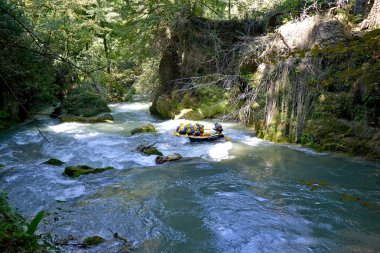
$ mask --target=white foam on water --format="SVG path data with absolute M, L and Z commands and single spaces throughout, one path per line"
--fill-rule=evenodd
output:
M 76 186 L 59 191 L 56 194 L 59 196 L 55 197 L 55 200 L 64 201 L 68 199 L 71 199 L 76 198 L 83 195 L 85 192 L 85 187 L 82 185 L 78 185 L 80 186 Z
M 13 137 L 16 144 L 21 145 L 29 144 L 34 143 L 38 143 L 42 141 L 42 137 L 36 129 L 36 131 L 32 131 L 31 130 L 23 132 L 22 132 L 15 135 Z
M 97 132 L 90 132 L 88 133 L 78 133 L 74 135 L 74 138 L 77 139 L 83 139 L 92 138 L 97 136 L 101 134 Z
M 311 149 L 312 148 L 308 148 L 299 146 L 292 144 L 284 144 L 282 145 L 288 148 L 302 152 L 308 154 L 315 156 L 323 156 L 328 155 L 328 153 L 322 152 L 321 153 Z
M 241 142 L 250 146 L 255 146 L 253 147 L 259 146 L 272 144 L 271 142 L 265 141 L 259 138 L 255 137 L 252 137 L 246 136 L 244 137 L 240 140 Z
M 269 201 L 267 200 L 269 199 L 258 196 L 253 197 L 258 201 L 260 202 L 264 202 Z
M 229 157 L 229 152 L 232 148 L 232 143 L 230 142 L 227 142 L 223 143 L 218 143 L 214 146 L 211 147 L 208 152 L 209 157 L 217 161 L 221 161 L 220 160 L 232 158 L 233 157 Z
M 14 175 L 8 177 L 5 177 L 4 180 L 8 183 L 14 181 L 20 177 L 20 175 L 18 174 Z
M 71 123 L 63 123 L 56 125 L 50 126 L 47 128 L 56 133 L 82 133 L 83 131 L 83 127 L 88 126 L 89 126 L 89 124 L 79 123 L 73 122 L 69 122 Z
M 111 104 L 107 105 L 111 108 L 112 112 L 126 112 L 135 111 L 148 110 L 151 105 L 151 103 L 137 102 L 133 102 L 135 103 L 130 103 L 126 104 L 122 103 Z

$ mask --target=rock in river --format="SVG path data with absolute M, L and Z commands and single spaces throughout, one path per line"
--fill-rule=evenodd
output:
M 114 120 L 111 114 L 107 113 L 101 113 L 101 114 L 91 117 L 78 116 L 74 115 L 64 115 L 60 117 L 61 122 L 75 122 L 88 123 L 92 123 L 109 122 Z
M 155 160 L 157 164 L 162 164 L 166 162 L 178 160 L 182 158 L 182 156 L 181 155 L 177 153 L 173 153 L 172 155 L 164 156 L 157 156 Z
M 142 127 L 136 128 L 131 131 L 132 136 L 133 135 L 137 133 L 142 133 L 153 132 L 157 132 L 157 131 L 153 125 L 152 124 L 148 124 L 143 126 Z
M 153 155 L 163 156 L 163 154 L 158 150 L 157 149 L 157 148 L 153 146 L 155 144 L 150 145 L 146 145 L 142 144 L 143 145 L 138 146 L 136 150 L 139 152 L 143 153 L 143 154 L 148 156 Z
M 113 169 L 115 168 L 110 166 L 103 168 L 93 168 L 86 165 L 79 165 L 77 166 L 70 166 L 66 167 L 62 175 L 74 178 L 78 177 L 83 174 L 100 173 L 109 170 Z

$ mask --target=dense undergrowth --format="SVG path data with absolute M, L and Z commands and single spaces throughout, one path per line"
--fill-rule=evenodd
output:
M 25 220 L 10 207 L 8 203 L 6 194 L 4 192 L 0 192 L 0 251 L 3 252 L 15 253 L 30 252 L 47 252 L 45 246 L 41 246 L 38 242 L 38 238 L 33 234 L 38 224 L 34 225 L 36 227 L 32 229 L 32 223 L 28 226 Z

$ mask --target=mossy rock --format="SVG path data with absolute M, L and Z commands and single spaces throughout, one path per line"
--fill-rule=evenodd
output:
M 153 147 L 149 147 L 149 148 L 144 150 L 144 154 L 149 155 L 147 156 L 153 155 L 157 155 L 161 156 L 164 154 L 162 153 L 161 152 L 156 149 L 158 148 Z
M 0 163 L 0 168 L 2 168 L 6 166 L 2 164 L 1 165 Z
M 149 109 L 152 115 L 158 116 L 159 117 L 163 119 L 172 119 L 176 116 L 175 115 L 179 113 L 178 104 L 174 99 L 168 96 L 160 96 L 153 101 L 152 105 Z
M 156 163 L 158 164 L 162 164 L 168 162 L 174 161 L 182 159 L 182 156 L 181 155 L 177 153 L 173 153 L 172 155 L 164 156 L 157 156 L 155 160 Z
M 101 243 L 105 242 L 105 239 L 99 236 L 93 236 L 86 238 L 83 242 L 83 243 L 85 247 L 89 247 L 101 244 Z
M 136 150 L 144 154 L 145 155 L 149 156 L 152 155 L 157 155 L 162 156 L 163 154 L 159 151 L 158 151 L 156 147 L 152 146 L 146 146 L 142 144 L 143 145 L 138 146 Z
M 142 127 L 136 128 L 131 131 L 132 136 L 133 135 L 137 133 L 144 133 L 153 132 L 157 132 L 157 131 L 153 125 L 152 124 L 148 124 L 143 126 Z
M 60 119 L 62 123 L 65 122 L 71 122 L 90 123 L 94 123 L 109 122 L 114 120 L 111 114 L 107 113 L 102 113 L 98 115 L 91 117 L 78 116 L 74 115 L 63 115 Z
M 91 117 L 98 115 L 98 114 L 111 111 L 108 106 L 106 99 L 97 93 L 94 89 L 88 88 L 75 88 L 77 89 L 70 90 L 67 95 L 62 104 L 62 114 L 66 114 L 78 116 Z
M 191 120 L 195 120 L 195 121 L 204 119 L 204 115 L 197 110 L 194 110 L 190 111 L 184 114 L 181 118 Z
M 64 164 L 66 162 L 63 162 L 57 159 L 53 158 L 52 158 L 48 160 L 43 163 L 43 164 L 47 164 L 55 166 L 60 166 Z
M 100 173 L 109 170 L 114 169 L 115 168 L 110 166 L 103 168 L 93 168 L 89 166 L 85 165 L 80 165 L 76 166 L 70 166 L 66 167 L 62 175 L 67 176 L 73 178 L 75 178 L 85 174 L 91 174 Z

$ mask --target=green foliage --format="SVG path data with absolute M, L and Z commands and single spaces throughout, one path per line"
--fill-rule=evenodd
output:
M 38 243 L 38 241 L 34 234 L 29 234 L 24 232 L 23 227 L 26 223 L 25 220 L 10 207 L 7 201 L 7 197 L 4 192 L 0 192 L 0 252 L 37 252 L 41 247 Z M 32 226 L 33 227 L 39 225 L 38 224 Z
M 52 60 L 44 56 L 43 50 L 43 45 L 37 45 L 33 39 L 20 24 L 20 21 L 26 28 L 30 26 L 28 20 L 23 11 L 10 1 L 0 1 L 0 47 L 2 50 L 0 52 L 0 92 L 1 96 L 0 103 L 0 110 L 9 114 L 2 113 L 2 117 L 0 120 L 0 128 L 6 126 L 4 123 L 4 117 L 8 120 L 22 120 L 25 116 L 22 111 L 19 111 L 18 106 L 21 104 L 27 107 L 31 104 L 41 101 L 50 101 L 54 97 L 51 95 L 55 93 L 54 77 L 52 65 Z
M 69 91 L 65 100 L 62 105 L 62 111 L 67 114 L 79 116 L 92 117 L 104 112 L 111 112 L 107 105 L 107 102 L 101 95 L 97 94 L 95 90 L 90 87 L 80 87 L 82 88 L 77 88 Z
M 0 130 L 5 128 L 9 125 L 10 113 L 9 113 L 5 111 L 1 111 L 0 109 Z
M 313 50 L 314 57 L 323 57 L 324 63 L 325 73 L 319 81 L 325 90 L 329 92 L 326 99 L 316 109 L 316 113 L 320 115 L 332 116 L 349 120 L 354 120 L 369 124 L 377 124 L 380 112 L 376 109 L 380 104 L 380 94 L 378 74 L 380 70 L 380 63 L 377 57 L 380 52 L 380 28 L 367 33 L 362 37 L 355 38 L 347 43 L 340 43 L 334 46 Z
M 29 225 L 26 232 L 27 235 L 32 236 L 34 235 L 37 229 L 39 224 L 43 218 L 45 211 L 40 211 L 33 219 Z
M 302 145 L 306 145 L 313 148 L 316 148 L 319 143 L 318 142 L 316 138 L 313 134 L 304 132 L 306 133 L 302 133 L 300 138 L 300 142 Z

